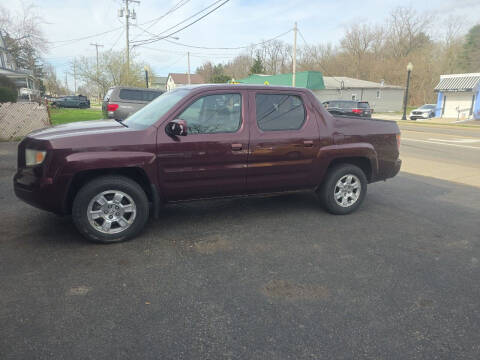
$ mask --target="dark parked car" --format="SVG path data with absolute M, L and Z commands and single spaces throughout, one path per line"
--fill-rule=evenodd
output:
M 400 168 L 399 151 L 400 132 L 396 122 L 340 116 L 336 118 L 325 110 L 310 90 L 300 88 L 242 85 L 205 85 L 196 87 L 183 87 L 164 94 L 122 122 L 108 120 L 70 123 L 32 132 L 18 145 L 18 170 L 13 179 L 16 196 L 33 205 L 60 214 L 71 214 L 77 229 L 88 239 L 101 242 L 118 242 L 134 236 L 145 226 L 150 213 L 157 215 L 161 204 L 182 200 L 280 192 L 303 189 L 317 192 L 327 210 L 334 214 L 347 214 L 358 208 L 366 196 L 367 184 L 396 176 Z
M 370 118 L 372 115 L 373 111 L 370 107 L 369 103 L 365 101 L 336 100 L 331 100 L 323 102 L 324 107 L 332 114 L 336 115 L 353 116 L 365 117 Z
M 80 95 L 76 96 L 67 96 L 59 98 L 54 99 L 51 103 L 51 105 L 56 107 L 73 108 L 89 108 L 90 106 L 90 100 L 85 96 Z
M 411 111 L 410 115 L 410 119 L 412 120 L 421 119 L 426 119 L 431 118 L 435 116 L 436 105 L 434 104 L 425 104 L 420 107 Z
M 108 90 L 103 100 L 102 107 L 104 118 L 110 118 L 119 120 L 123 120 L 146 105 L 153 100 L 162 94 L 164 91 L 153 89 L 129 87 L 113 87 Z

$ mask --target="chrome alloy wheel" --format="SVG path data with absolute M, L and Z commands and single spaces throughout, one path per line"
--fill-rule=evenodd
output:
M 136 214 L 136 205 L 132 198 L 124 192 L 116 190 L 108 190 L 96 195 L 90 202 L 87 209 L 87 217 L 92 227 L 98 231 L 107 234 L 113 234 L 122 232 L 129 228 L 135 220 Z
M 337 204 L 342 207 L 346 208 L 351 206 L 357 202 L 360 196 L 361 188 L 361 183 L 357 176 L 350 174 L 348 174 L 341 177 L 337 182 L 335 186 L 334 193 L 334 197 Z

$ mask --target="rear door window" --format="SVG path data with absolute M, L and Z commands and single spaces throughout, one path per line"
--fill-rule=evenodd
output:
M 258 126 L 261 130 L 266 131 L 293 130 L 297 130 L 302 127 L 305 121 L 305 110 L 303 102 L 300 96 L 284 94 L 256 94 L 256 118 Z
M 151 101 L 155 99 L 157 97 L 162 94 L 161 92 L 153 91 L 144 91 L 143 98 L 144 101 Z
M 119 93 L 119 97 L 121 100 L 138 101 L 143 101 L 143 96 L 142 92 L 138 90 L 128 89 L 121 89 Z
M 369 109 L 370 107 L 369 108 L 369 103 L 367 102 L 359 102 L 358 104 L 358 108 L 363 109 Z
M 123 100 L 132 101 L 142 101 L 149 102 L 153 100 L 161 94 L 160 92 L 144 90 L 126 89 L 121 89 L 119 94 L 119 98 Z

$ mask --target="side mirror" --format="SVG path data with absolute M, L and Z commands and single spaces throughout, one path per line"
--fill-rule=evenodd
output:
M 167 135 L 172 136 L 186 136 L 187 134 L 187 124 L 185 120 L 177 119 L 168 123 L 165 128 Z

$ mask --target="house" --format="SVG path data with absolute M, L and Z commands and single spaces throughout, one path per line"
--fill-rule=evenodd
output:
M 325 90 L 317 91 L 313 91 L 322 102 L 328 100 L 348 100 L 367 101 L 375 112 L 388 112 L 401 111 L 403 102 L 404 92 L 404 87 L 385 84 L 383 81 L 379 83 L 375 82 L 362 80 L 348 77 L 338 76 L 340 77 L 324 77 Z
M 167 79 L 169 78 L 162 76 L 151 76 L 149 80 L 149 87 L 151 88 L 163 90 L 166 90 Z
M 480 121 L 480 73 L 467 73 L 465 74 L 457 74 L 441 75 L 439 82 L 434 91 L 438 93 L 437 98 L 436 116 L 441 117 L 463 119 L 473 118 Z
M 169 91 L 178 87 L 184 86 L 190 84 L 201 84 L 205 83 L 201 75 L 197 74 L 190 74 L 190 83 L 188 79 L 189 76 L 187 74 L 179 73 L 170 73 L 168 76 L 166 84 L 166 90 Z
M 40 96 L 40 92 L 38 89 L 38 80 L 33 76 L 33 72 L 28 70 L 21 69 L 17 69 L 15 64 L 6 47 L 5 42 L 0 31 L 0 75 L 3 75 L 9 78 L 15 82 L 18 92 L 19 97 L 29 99 L 35 96 Z
M 340 76 L 336 77 L 325 77 L 321 72 L 315 71 L 306 71 L 296 73 L 296 86 L 310 89 L 317 97 L 320 101 L 335 100 L 349 100 L 368 101 L 371 107 L 377 112 L 400 111 L 402 107 L 404 92 L 404 88 L 399 86 L 392 85 L 388 85 L 382 82 L 380 83 Z M 287 74 L 267 75 L 255 74 L 237 81 L 241 83 L 263 84 L 291 86 L 292 82 L 292 73 Z

